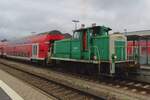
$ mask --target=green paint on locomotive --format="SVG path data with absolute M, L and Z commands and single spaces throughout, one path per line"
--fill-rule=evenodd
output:
M 111 29 L 107 27 L 103 26 L 93 26 L 95 27 L 90 27 L 77 30 L 75 30 L 72 38 L 63 40 L 55 41 L 54 45 L 53 56 L 53 57 L 62 59 L 64 58 L 77 60 L 94 61 L 104 61 L 108 62 L 112 61 L 112 55 L 116 55 L 117 57 L 116 61 L 121 61 L 126 60 L 126 52 L 125 48 L 126 44 L 126 40 L 123 35 L 109 35 L 108 33 Z
M 116 51 L 115 52 L 117 56 L 117 59 L 115 60 L 120 61 L 125 60 L 126 59 L 125 55 L 126 57 L 125 45 L 125 41 L 117 41 L 119 40 L 115 41 L 115 49 Z
M 99 36 L 94 38 L 93 39 L 93 45 L 92 43 L 94 50 L 92 50 L 92 52 L 94 55 L 92 56 L 96 56 L 97 60 L 99 60 L 99 57 L 101 61 L 109 61 L 109 37 L 107 36 Z
M 65 39 L 67 40 L 56 41 L 54 44 L 54 54 L 53 52 L 54 55 L 52 56 L 65 58 L 70 58 L 71 50 L 70 45 L 70 41 L 71 43 L 70 39 Z

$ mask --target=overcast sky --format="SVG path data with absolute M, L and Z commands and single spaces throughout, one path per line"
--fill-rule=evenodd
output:
M 74 19 L 80 20 L 80 24 L 84 23 L 86 26 L 90 26 L 93 23 L 97 23 L 97 25 L 104 25 L 109 27 L 113 29 L 113 31 L 124 31 L 122 30 L 126 29 L 129 31 L 141 30 L 150 29 L 150 0 L 0 0 L 0 36 L 1 38 L 6 37 L 18 37 L 31 34 L 31 32 L 38 32 L 36 33 L 48 31 L 55 29 L 57 29 L 63 32 L 69 32 L 69 33 L 74 29 L 74 25 L 72 22 L 73 18 Z

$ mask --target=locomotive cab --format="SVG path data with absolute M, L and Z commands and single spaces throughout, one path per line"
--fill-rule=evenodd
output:
M 88 60 L 94 59 L 93 58 L 89 52 L 91 52 L 92 48 L 94 47 L 93 40 L 95 38 L 103 36 L 108 36 L 109 32 L 111 29 L 104 26 L 92 26 L 94 27 L 85 28 L 81 29 L 83 28 L 74 31 L 73 36 L 73 38 L 71 40 L 73 43 L 74 44 L 75 41 L 76 43 L 77 44 L 78 44 L 79 47 L 78 48 L 80 49 L 76 52 L 82 52 L 79 54 L 81 54 L 79 58 L 81 59 Z M 75 46 L 76 46 L 78 45 L 72 45 Z M 76 47 L 72 48 L 73 49 Z M 73 51 L 75 51 L 74 49 Z

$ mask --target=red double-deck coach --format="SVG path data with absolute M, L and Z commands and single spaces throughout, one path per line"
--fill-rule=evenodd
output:
M 53 31 L 48 32 L 44 33 L 41 33 L 39 34 L 26 37 L 14 40 L 8 42 L 7 45 L 4 46 L 0 45 L 0 48 L 6 48 L 4 49 L 6 50 L 2 50 L 0 49 L 0 54 L 3 55 L 5 51 L 5 56 L 11 58 L 15 58 L 24 60 L 37 61 L 42 61 L 46 60 L 48 56 L 50 56 L 52 49 L 51 50 L 52 45 L 55 40 L 60 40 L 64 38 L 65 37 L 61 34 L 62 33 L 56 30 Z

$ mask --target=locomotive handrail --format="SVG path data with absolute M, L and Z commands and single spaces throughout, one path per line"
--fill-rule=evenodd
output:
M 94 47 L 92 48 L 96 48 L 98 55 L 98 74 L 100 74 L 100 55 L 99 50 L 97 46 L 93 46 L 90 48 Z
M 98 59 L 100 62 L 100 55 L 99 50 L 97 46 L 91 46 L 91 48 L 96 48 L 98 55 Z

